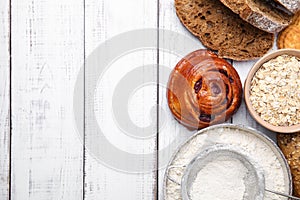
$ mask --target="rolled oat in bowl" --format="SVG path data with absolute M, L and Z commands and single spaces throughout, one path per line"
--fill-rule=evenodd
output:
M 263 64 L 261 66 L 256 72 L 253 77 L 250 84 L 250 101 L 254 110 L 263 120 L 275 126 L 291 126 L 300 124 L 300 58 L 292 55 L 283 54 L 271 59 Z

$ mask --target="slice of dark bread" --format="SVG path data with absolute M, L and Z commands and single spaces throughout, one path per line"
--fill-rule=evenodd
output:
M 284 9 L 280 9 L 281 6 L 273 1 L 269 0 L 219 0 L 234 12 L 238 14 L 241 18 L 255 26 L 260 29 L 268 32 L 273 33 L 279 32 L 291 23 L 292 15 L 291 13 Z
M 220 57 L 233 59 L 234 60 L 249 60 L 258 58 L 262 56 L 272 48 L 274 40 L 274 35 L 263 31 L 254 27 L 243 20 L 220 2 L 219 0 L 175 0 L 176 13 L 181 21 L 189 31 L 199 38 L 203 45 L 213 50 L 217 50 Z
M 294 13 L 298 12 L 300 9 L 300 0 L 274 0 L 276 1 L 291 12 Z

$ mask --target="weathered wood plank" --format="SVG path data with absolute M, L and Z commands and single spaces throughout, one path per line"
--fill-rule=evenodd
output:
M 9 173 L 10 135 L 10 115 L 9 117 L 10 109 L 10 50 L 9 46 L 10 42 L 10 22 L 9 24 L 10 16 L 10 7 L 9 0 L 4 0 L 0 2 L 0 29 L 1 27 L 0 36 L 0 89 L 0 199 L 7 200 L 9 199 Z
M 11 179 L 12 199 L 32 200 L 75 199 L 83 199 L 83 146 L 76 129 L 74 122 L 72 101 L 73 97 L 73 90 L 79 69 L 83 63 L 84 45 L 83 41 L 84 35 L 84 4 L 82 0 L 56 0 L 46 1 L 24 0 L 12 0 L 12 121 L 12 175 Z
M 156 127 L 156 104 L 157 100 L 156 81 L 157 46 L 156 35 L 150 35 L 151 39 L 147 38 L 147 33 L 143 39 L 140 34 L 135 32 L 127 33 L 135 29 L 156 28 L 157 24 L 157 1 L 148 1 L 132 0 L 128 1 L 116 0 L 86 0 L 85 31 L 87 57 L 85 75 L 85 103 L 86 107 L 85 126 L 86 155 L 85 178 L 85 199 L 89 200 L 100 199 L 104 200 L 125 199 L 146 200 L 155 198 L 156 194 Z M 123 37 L 122 32 L 129 37 L 115 45 L 116 38 L 110 40 L 113 36 Z M 154 48 L 144 49 L 142 43 L 148 40 L 152 43 Z M 122 91 L 129 88 L 128 95 L 123 97 L 117 92 L 118 88 Z M 109 58 L 111 56 L 115 59 L 109 65 L 101 61 Z M 94 80 L 98 80 L 95 92 L 90 87 Z M 91 54 L 97 54 L 98 61 L 92 61 Z M 96 71 L 102 71 L 104 75 L 99 77 Z M 139 49 L 133 48 L 134 43 L 138 45 Z M 114 102 L 121 106 L 119 111 Z M 104 51 L 99 51 L 100 47 L 104 47 Z M 139 70 L 135 76 L 133 70 Z M 114 117 L 113 110 L 117 111 Z M 127 52 L 121 56 L 121 52 Z M 124 78 L 128 79 L 123 83 Z

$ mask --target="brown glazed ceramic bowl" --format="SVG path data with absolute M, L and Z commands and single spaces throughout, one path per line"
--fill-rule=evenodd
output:
M 272 59 L 285 54 L 295 56 L 299 58 L 300 60 L 300 50 L 290 49 L 280 49 L 282 50 L 277 50 L 268 54 L 264 56 L 256 62 L 249 72 L 245 82 L 244 93 L 245 102 L 251 116 L 260 124 L 266 128 L 272 131 L 282 133 L 289 133 L 300 132 L 300 124 L 298 124 L 290 126 L 276 126 L 262 119 L 260 116 L 253 107 L 250 100 L 250 96 L 251 96 L 250 92 L 251 82 L 257 71 L 263 64 Z

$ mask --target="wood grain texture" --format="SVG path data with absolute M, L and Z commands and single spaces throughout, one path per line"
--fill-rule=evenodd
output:
M 156 166 L 156 104 L 157 100 L 156 87 L 156 76 L 157 50 L 155 45 L 155 48 L 145 50 L 142 48 L 117 57 L 109 66 L 100 66 L 104 63 L 98 63 L 98 68 L 105 68 L 101 77 L 93 77 L 95 73 L 91 67 L 90 62 L 86 60 L 85 79 L 85 103 L 86 107 L 85 120 L 85 139 L 86 143 L 85 160 L 85 200 L 92 200 L 96 199 L 107 200 L 112 200 L 127 199 L 142 200 L 155 199 L 156 193 L 156 174 L 155 170 Z M 135 29 L 152 28 L 156 28 L 157 24 L 157 1 L 148 1 L 132 0 L 128 1 L 116 0 L 86 0 L 85 11 L 85 42 L 86 57 L 89 61 L 89 56 L 93 53 L 97 52 L 98 47 L 102 45 L 106 45 L 104 54 L 99 54 L 99 59 L 102 59 L 117 51 L 124 48 L 122 41 L 118 47 L 108 45 L 111 38 Z M 141 81 L 147 85 L 140 85 L 140 87 L 129 91 L 129 96 L 121 100 L 129 115 L 131 121 L 123 127 L 118 126 L 119 121 L 114 118 L 112 102 L 115 91 L 117 86 L 124 77 L 130 76 L 130 72 L 140 67 L 145 71 L 149 70 L 146 65 L 154 65 L 147 75 L 140 74 Z M 125 133 L 132 124 L 136 125 L 143 128 L 152 124 L 151 136 L 147 138 L 135 138 Z M 108 143 L 115 148 L 117 152 L 106 153 L 111 157 L 105 159 L 98 156 L 97 152 L 105 151 L 104 145 Z M 145 155 L 139 163 L 133 163 L 126 157 L 121 157 L 122 153 L 130 153 L 133 157 Z M 89 90 L 89 85 L 93 78 L 98 79 L 97 87 L 94 95 L 93 91 Z M 86 110 L 91 103 L 94 105 L 93 110 L 97 119 L 96 124 L 92 120 L 92 115 Z M 103 144 L 103 140 L 98 140 L 96 131 L 97 125 L 107 141 Z M 140 169 L 140 173 L 135 173 L 125 168 L 130 168 L 134 165 Z M 116 159 L 123 161 L 119 166 L 113 166 L 110 161 Z M 89 148 L 90 143 L 99 143 L 96 148 Z M 132 84 L 139 77 L 132 77 Z M 150 79 L 154 81 L 152 84 L 146 84 Z M 128 133 L 138 136 L 136 131 Z M 141 136 L 145 130 L 141 130 Z M 131 43 L 135 40 L 130 39 Z M 151 156 L 147 158 L 146 154 Z M 125 113 L 117 113 L 122 115 Z M 148 169 L 147 172 L 142 171 Z
M 10 32 L 9 28 L 10 12 L 10 5 L 8 0 L 0 1 L 0 53 L 1 51 L 0 58 L 0 200 L 9 200 L 9 168 L 10 130 L 10 115 L 9 117 L 10 109 L 9 111 L 10 105 L 10 89 L 10 51 L 9 47 L 10 41 Z
M 34 200 L 73 199 L 83 199 L 83 146 L 75 128 L 72 105 L 74 84 L 79 70 L 84 60 L 83 55 L 84 49 L 83 38 L 83 12 L 84 5 L 82 0 L 56 0 L 46 1 L 24 0 L 12 0 L 12 110 L 12 172 L 11 183 L 12 194 L 11 199 Z

